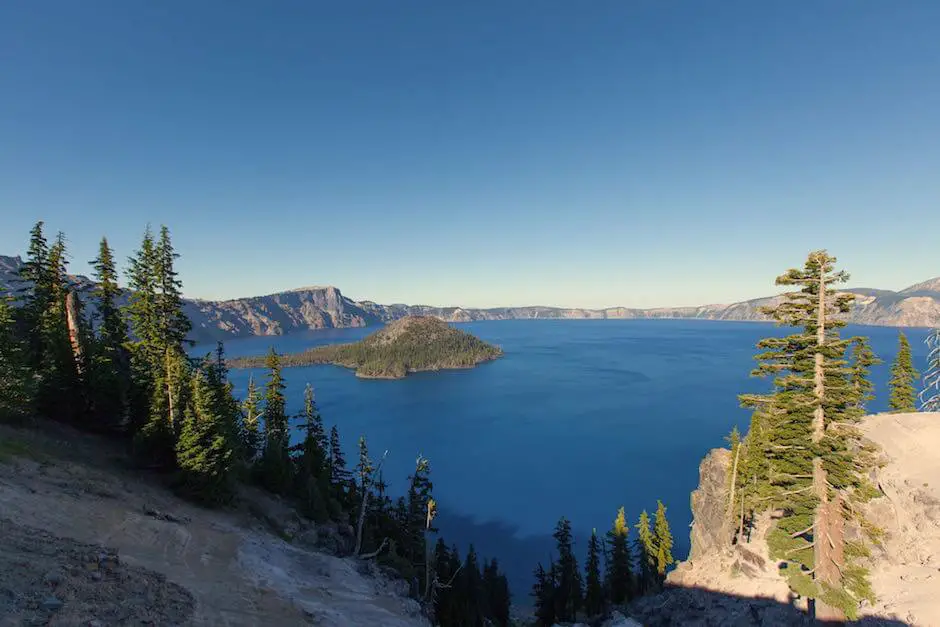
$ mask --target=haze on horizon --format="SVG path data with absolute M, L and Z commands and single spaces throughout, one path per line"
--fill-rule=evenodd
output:
M 817 248 L 827 248 L 852 275 L 851 286 L 898 290 L 939 274 L 940 184 L 940 4 L 931 0 L 781 3 L 726 0 L 663 3 L 625 0 L 448 3 L 414 0 L 399 3 L 212 0 L 148 3 L 141 0 L 9 0 L 0 5 L 0 254 L 23 254 L 34 221 L 68 234 L 75 273 L 87 274 L 101 235 L 107 235 L 122 261 L 136 249 L 145 224 L 168 224 L 180 255 L 179 269 L 187 296 L 212 299 L 264 294 L 311 284 L 334 284 L 350 297 L 381 302 L 479 307 L 538 304 L 587 308 L 676 306 L 739 301 L 775 293 L 773 278 Z

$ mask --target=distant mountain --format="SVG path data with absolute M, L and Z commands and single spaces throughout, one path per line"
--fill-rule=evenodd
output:
M 730 304 L 718 304 L 689 307 L 639 309 L 618 307 L 603 309 L 563 308 L 536 306 L 480 309 L 397 304 L 383 305 L 370 301 L 355 301 L 345 296 L 334 286 L 302 288 L 268 295 L 221 301 L 186 300 L 185 309 L 193 324 L 193 340 L 201 341 L 258 335 L 279 335 L 305 329 L 358 327 L 380 324 L 408 316 L 431 316 L 450 322 L 519 319 L 631 319 L 682 318 L 716 320 L 760 321 L 766 319 L 759 311 L 759 307 L 777 302 L 779 295 Z M 853 323 L 879 326 L 940 327 L 940 276 L 898 291 L 861 288 L 845 290 L 857 295 L 856 304 L 846 319 Z M 18 257 L 0 257 L 0 289 L 10 289 L 22 260 Z M 87 277 L 75 276 L 74 281 L 80 295 L 87 295 L 94 285 Z

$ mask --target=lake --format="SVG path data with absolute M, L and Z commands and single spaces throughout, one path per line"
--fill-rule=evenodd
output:
M 336 423 L 350 466 L 355 465 L 358 436 L 365 435 L 374 459 L 389 450 L 384 472 L 392 493 L 401 493 L 419 452 L 430 459 L 435 496 L 441 509 L 437 524 L 448 543 L 474 544 L 480 556 L 497 556 L 508 575 L 516 602 L 528 603 L 533 569 L 539 560 L 546 562 L 553 545 L 551 534 L 559 516 L 568 516 L 579 539 L 576 549 L 582 559 L 590 529 L 608 530 L 619 507 L 624 506 L 632 525 L 642 509 L 655 510 L 657 498 L 664 501 L 675 538 L 677 560 L 688 555 L 689 497 L 698 482 L 698 463 L 710 449 L 721 445 L 734 424 L 746 431 L 750 413 L 738 407 L 737 394 L 768 390 L 770 381 L 749 378 L 758 339 L 784 332 L 767 323 L 684 320 L 511 320 L 454 325 L 502 347 L 506 356 L 472 369 L 414 374 L 400 380 L 361 380 L 351 370 L 329 365 L 285 369 L 290 412 L 300 411 L 304 384 L 312 383 L 327 428 Z M 313 331 L 277 337 L 253 337 L 225 342 L 228 356 L 264 354 L 272 344 L 280 352 L 294 352 L 315 345 L 359 340 L 376 328 Z M 848 327 L 842 335 L 868 335 L 874 350 L 886 363 L 873 369 L 877 397 L 869 409 L 885 411 L 890 363 L 896 354 L 898 328 Z M 919 370 L 926 361 L 925 329 L 906 329 Z M 239 395 L 244 395 L 250 373 L 262 384 L 264 371 L 235 370 L 230 374 Z M 205 345 L 194 348 L 195 355 L 213 349 Z

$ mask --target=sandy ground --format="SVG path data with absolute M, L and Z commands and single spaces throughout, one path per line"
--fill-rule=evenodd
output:
M 0 514 L 6 532 L 0 538 L 0 624 L 99 625 L 135 624 L 174 625 L 295 625 L 411 627 L 428 624 L 417 613 L 417 604 L 400 596 L 397 582 L 362 574 L 364 563 L 299 548 L 266 531 L 264 525 L 242 511 L 209 511 L 183 502 L 152 481 L 122 467 L 121 453 L 92 437 L 48 424 L 42 432 L 0 426 Z M 94 555 L 115 554 L 122 570 L 114 576 L 106 570 L 114 594 L 144 601 L 140 615 L 116 616 L 99 588 L 109 581 L 81 573 Z M 52 571 L 66 573 L 57 597 L 62 606 L 47 598 L 57 590 L 45 577 Z M 15 580 L 6 564 L 28 565 Z M 28 542 L 29 537 L 43 537 L 43 542 Z
M 886 496 L 871 503 L 870 518 L 886 532 L 884 549 L 878 552 L 876 566 L 872 572 L 872 583 L 879 600 L 872 613 L 898 618 L 911 625 L 940 627 L 940 413 L 915 413 L 911 414 L 883 414 L 869 417 L 864 424 L 865 434 L 882 448 L 889 463 L 877 473 L 879 486 Z

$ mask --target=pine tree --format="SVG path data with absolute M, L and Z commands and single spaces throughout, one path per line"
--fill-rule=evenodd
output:
M 366 438 L 362 435 L 359 440 L 359 459 L 354 471 L 358 480 L 358 490 L 360 498 L 357 521 L 357 540 L 354 554 L 358 555 L 362 546 L 365 521 L 369 511 L 369 499 L 373 490 L 375 467 L 369 455 Z
M 540 562 L 534 571 L 535 581 L 531 594 L 534 599 L 535 615 L 540 625 L 547 626 L 554 625 L 556 621 L 555 600 L 556 594 L 555 583 L 553 575 L 555 567 L 553 562 L 547 572 Z
M 351 480 L 351 475 L 347 468 L 345 456 L 342 450 L 337 425 L 332 425 L 328 442 L 329 450 L 329 465 L 330 483 L 333 497 L 338 504 L 346 508 L 350 505 L 350 496 L 349 487 Z
M 241 434 L 241 448 L 246 464 L 253 464 L 262 451 L 263 440 L 259 420 L 261 416 L 260 396 L 253 377 L 249 377 L 247 394 L 242 404 L 241 409 L 243 415 Z
M 443 538 L 439 538 L 435 546 L 434 555 L 434 570 L 436 583 L 432 599 L 434 614 L 437 624 L 447 627 L 458 624 L 459 617 L 455 603 L 453 584 L 452 578 L 458 573 L 452 568 L 450 552 Z
M 633 581 L 630 549 L 628 536 L 629 528 L 626 520 L 624 508 L 620 507 L 607 537 L 610 543 L 610 557 L 607 565 L 606 580 L 606 586 L 612 603 L 616 605 L 622 605 L 629 601 L 633 593 Z
M 866 405 L 874 399 L 874 386 L 870 379 L 870 368 L 883 362 L 874 354 L 866 337 L 858 336 L 852 338 L 850 363 L 851 367 L 850 381 L 855 397 L 851 407 L 851 417 L 860 418 L 865 414 Z
M 301 415 L 304 437 L 303 441 L 294 449 L 300 453 L 297 463 L 296 481 L 301 510 L 303 514 L 321 523 L 328 520 L 330 511 L 327 500 L 329 493 L 329 478 L 327 474 L 325 439 L 322 420 L 316 405 L 312 385 L 305 386 L 303 411 Z
M 183 346 L 186 342 L 186 337 L 191 329 L 191 323 L 183 310 L 181 289 L 182 285 L 174 268 L 175 260 L 179 258 L 172 245 L 169 230 L 166 226 L 162 226 L 159 239 L 156 244 L 155 251 L 156 266 L 155 275 L 159 291 L 155 303 L 156 314 L 160 325 L 160 335 L 163 342 L 171 347 Z
M 0 292 L 0 419 L 27 416 L 32 413 L 34 402 L 33 378 L 27 363 L 24 345 L 16 332 L 13 312 L 7 296 Z
M 923 389 L 920 394 L 921 406 L 921 411 L 928 412 L 935 412 L 940 411 L 940 327 L 931 331 L 925 341 L 928 347 L 927 369 L 923 378 Z
M 592 533 L 588 546 L 588 553 L 585 566 L 586 578 L 584 605 L 585 612 L 588 617 L 596 617 L 601 615 L 605 608 L 604 598 L 600 572 L 600 543 L 595 529 Z
M 464 624 L 472 626 L 482 626 L 484 618 L 482 607 L 484 600 L 483 584 L 478 561 L 474 546 L 470 544 L 461 572 L 461 578 L 463 579 L 462 592 L 464 596 Z
M 910 344 L 904 332 L 899 332 L 899 347 L 895 362 L 892 367 L 889 383 L 890 392 L 889 407 L 892 413 L 916 412 L 916 398 L 915 383 L 918 377 L 918 373 L 914 367 Z
M 129 423 L 130 362 L 127 350 L 128 339 L 126 323 L 116 302 L 121 293 L 117 280 L 117 272 L 112 252 L 106 238 L 102 238 L 97 258 L 91 262 L 95 272 L 96 287 L 91 295 L 97 306 L 98 336 L 93 350 L 92 365 L 92 390 L 96 414 L 101 427 L 111 429 L 124 429 Z
M 846 272 L 835 272 L 835 259 L 823 251 L 811 252 L 802 269 L 791 269 L 777 279 L 777 285 L 798 286 L 801 290 L 784 294 L 781 304 L 761 310 L 782 326 L 798 327 L 794 334 L 759 341 L 759 365 L 753 376 L 774 376 L 774 394 L 740 396 L 743 405 L 754 409 L 765 461 L 748 470 L 752 477 L 760 476 L 763 484 L 754 491 L 765 492 L 764 501 L 785 513 L 767 536 L 773 558 L 787 564 L 785 573 L 793 591 L 814 600 L 815 612 L 818 618 L 839 620 L 857 611 L 857 599 L 871 596 L 863 567 L 850 563 L 856 553 L 863 552 L 861 544 L 845 542 L 844 531 L 847 493 L 850 499 L 861 498 L 868 491 L 863 473 L 864 460 L 863 447 L 856 447 L 860 435 L 851 423 L 858 417 L 854 408 L 858 400 L 846 358 L 849 340 L 840 339 L 838 330 L 846 324 L 838 316 L 849 311 L 854 295 L 837 292 L 834 286 L 848 280 Z M 749 449 L 752 445 L 750 431 L 747 438 Z
M 72 299 L 74 319 L 70 328 L 67 307 L 69 291 L 66 267 L 67 261 L 64 235 L 60 232 L 49 249 L 43 279 L 46 283 L 41 289 L 48 296 L 45 309 L 39 315 L 39 328 L 41 359 L 37 369 L 40 374 L 38 396 L 39 409 L 44 415 L 74 421 L 84 413 L 87 399 L 79 374 L 83 364 L 80 349 L 77 344 L 81 332 L 76 299 Z
M 426 557 L 426 533 L 438 531 L 434 528 L 428 528 L 428 511 L 429 503 L 433 503 L 432 494 L 433 485 L 430 479 L 430 463 L 428 459 L 420 455 L 416 459 L 415 472 L 408 477 L 409 485 L 406 497 L 407 517 L 404 523 L 404 543 L 402 547 L 404 556 L 417 568 L 424 565 Z M 421 589 L 426 585 L 426 581 L 420 581 Z
M 22 305 L 17 312 L 26 332 L 26 340 L 24 348 L 24 355 L 27 364 L 38 370 L 43 361 L 43 339 L 41 333 L 41 321 L 44 314 L 50 307 L 52 300 L 52 285 L 55 279 L 50 271 L 49 254 L 49 246 L 44 234 L 44 222 L 38 221 L 31 230 L 30 239 L 26 259 L 18 271 L 18 278 L 21 285 L 19 299 Z
M 641 594 L 646 594 L 656 589 L 657 582 L 656 573 L 656 560 L 658 551 L 656 550 L 654 536 L 650 528 L 650 520 L 647 512 L 643 510 L 636 525 L 637 533 L 636 548 L 638 563 L 638 588 Z
M 556 541 L 559 558 L 557 563 L 558 571 L 558 577 L 556 603 L 557 619 L 564 621 L 576 621 L 578 612 L 582 605 L 582 580 L 579 566 L 573 551 L 573 540 L 570 521 L 563 516 L 557 524 L 553 536 Z
M 285 386 L 281 372 L 280 360 L 277 352 L 271 347 L 266 362 L 269 373 L 265 388 L 264 400 L 265 400 L 264 418 L 265 445 L 260 462 L 260 472 L 262 484 L 268 489 L 278 494 L 285 494 L 289 491 L 291 483 L 291 462 L 289 452 L 289 429 L 284 392 Z
M 485 605 L 484 618 L 498 627 L 508 627 L 511 602 L 507 578 L 500 572 L 497 559 L 493 558 L 488 564 L 484 560 L 483 579 L 483 585 L 485 597 Z
M 666 515 L 666 509 L 664 505 L 661 501 L 657 501 L 657 510 L 655 515 L 654 530 L 654 537 L 653 541 L 655 546 L 656 568 L 661 584 L 665 577 L 666 571 L 674 562 L 672 554 L 673 540 Z
M 125 310 L 133 338 L 129 343 L 131 359 L 130 429 L 135 432 L 143 429 L 151 415 L 151 405 L 155 392 L 156 378 L 166 379 L 165 373 L 158 375 L 166 366 L 160 361 L 159 328 L 156 306 L 157 293 L 156 260 L 156 250 L 152 234 L 148 225 L 145 231 L 140 248 L 129 260 L 128 283 L 131 290 Z M 160 425 L 148 425 L 147 431 L 163 430 Z M 144 443 L 135 438 L 139 448 Z
M 208 504 L 218 504 L 230 501 L 234 492 L 234 474 L 235 452 L 226 416 L 219 411 L 217 394 L 205 370 L 201 368 L 193 372 L 191 385 L 192 395 L 186 407 L 179 439 L 176 444 L 177 464 L 179 468 L 178 489 L 187 496 Z
M 735 425 L 727 438 L 731 448 L 732 466 L 728 481 L 729 493 L 729 497 L 726 512 L 726 523 L 729 528 L 728 538 L 733 541 L 735 534 L 736 521 L 735 512 L 736 514 L 735 505 L 737 501 L 737 496 L 736 492 L 739 482 L 738 472 L 741 459 L 742 442 L 739 430 Z

